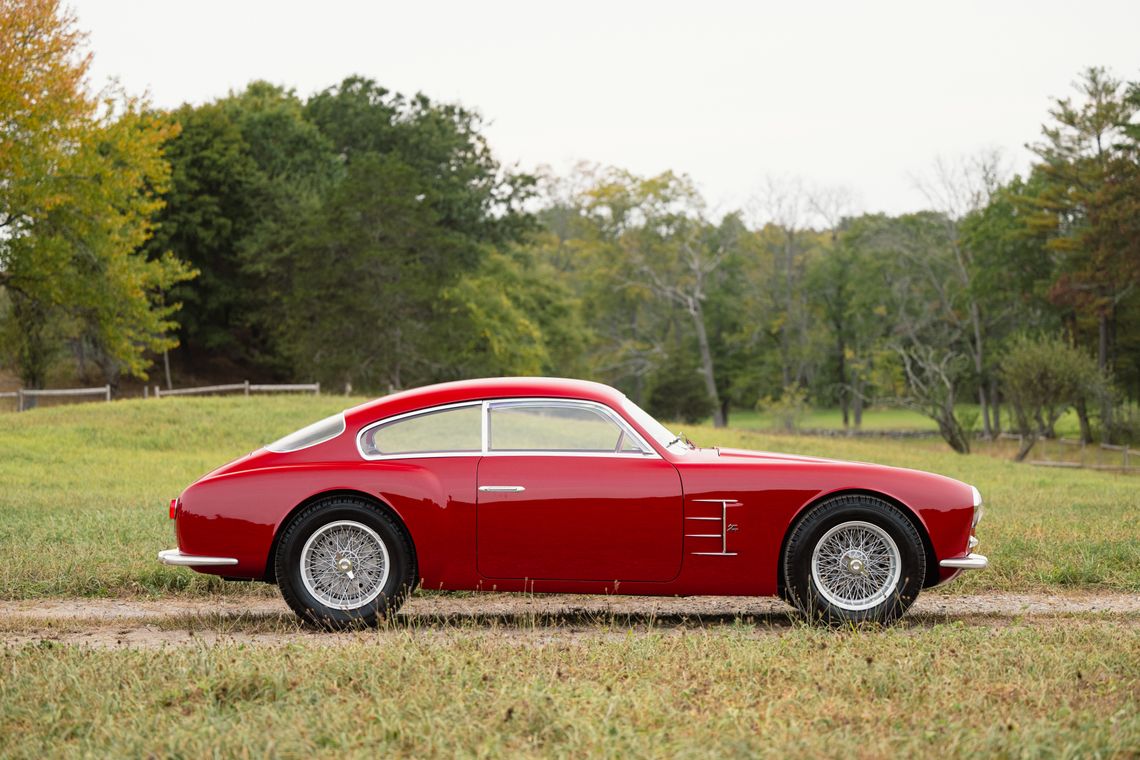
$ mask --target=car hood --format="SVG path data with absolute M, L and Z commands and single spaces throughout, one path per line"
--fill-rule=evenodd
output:
M 728 448 L 716 448 L 708 451 L 715 451 L 718 458 L 724 459 L 747 460 L 759 460 L 783 462 L 821 463 L 833 463 L 841 461 L 832 459 L 799 455 Z
M 910 482 L 920 482 L 928 486 L 938 483 L 947 485 L 956 490 L 970 488 L 970 486 L 958 480 L 934 473 L 882 464 L 778 453 L 726 448 L 698 449 L 699 461 L 709 464 L 768 465 L 823 465 L 823 469 L 835 472 L 842 471 L 855 478 L 848 483 L 861 487 L 878 487 L 882 485 L 881 476 L 890 474 L 892 478 L 901 478 Z M 805 467 L 805 471 L 811 471 L 812 467 Z

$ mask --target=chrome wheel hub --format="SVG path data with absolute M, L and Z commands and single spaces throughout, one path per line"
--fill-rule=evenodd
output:
M 347 610 L 359 609 L 374 601 L 381 593 L 388 580 L 390 563 L 388 549 L 380 537 L 371 527 L 355 521 L 344 520 L 329 523 L 317 529 L 306 542 L 301 552 L 300 567 L 303 584 L 308 592 L 321 604 L 334 609 Z
M 901 557 L 897 544 L 883 528 L 865 521 L 848 521 L 833 527 L 824 534 L 815 546 L 811 564 L 812 578 L 819 594 L 830 604 L 849 611 L 865 610 L 877 606 L 896 592 L 901 573 Z

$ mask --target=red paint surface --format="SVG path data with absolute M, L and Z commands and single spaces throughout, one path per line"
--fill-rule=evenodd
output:
M 825 495 L 859 491 L 885 496 L 911 513 L 930 540 L 936 560 L 965 555 L 972 514 L 971 488 L 963 483 L 934 474 L 889 467 L 747 451 L 703 449 L 676 455 L 648 439 L 661 457 L 479 455 L 364 461 L 356 450 L 356 433 L 373 422 L 409 411 L 468 400 L 519 397 L 577 398 L 604 403 L 623 417 L 620 392 L 606 386 L 582 381 L 518 378 L 451 383 L 396 394 L 346 411 L 346 432 L 329 441 L 288 455 L 258 450 L 203 477 L 182 492 L 176 517 L 177 546 L 187 554 L 238 558 L 238 565 L 201 570 L 241 578 L 264 578 L 272 573 L 273 538 L 291 513 L 320 495 L 338 492 L 359 493 L 387 505 L 406 526 L 415 546 L 421 581 L 426 588 L 646 594 L 776 594 L 782 542 L 795 518 Z M 478 485 L 522 485 L 527 491 L 517 494 L 479 493 Z M 955 571 L 941 569 L 937 581 L 949 580 Z
M 682 565 L 682 487 L 676 468 L 666 460 L 637 457 L 487 456 L 479 462 L 478 485 L 518 485 L 527 488 L 523 493 L 478 493 L 477 524 L 478 570 L 483 577 L 494 579 L 553 579 L 606 581 L 669 581 L 676 577 Z

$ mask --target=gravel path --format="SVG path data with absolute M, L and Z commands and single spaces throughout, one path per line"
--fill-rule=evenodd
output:
M 674 631 L 744 622 L 754 624 L 758 635 L 771 635 L 790 625 L 789 607 L 777 599 L 745 597 L 690 597 L 686 598 L 487 594 L 472 595 L 420 594 L 405 604 L 395 624 L 377 631 L 331 634 L 302 627 L 281 599 L 261 596 L 243 597 L 144 599 L 60 599 L 0 601 L 0 635 L 8 645 L 45 641 L 98 646 L 156 647 L 231 642 L 270 644 L 300 642 L 321 645 L 387 636 L 507 636 L 525 642 L 625 636 L 630 629 Z M 1140 594 L 1111 593 L 951 595 L 924 593 L 901 623 L 914 629 L 954 621 L 983 625 L 1004 625 L 1027 619 L 1111 616 L 1128 625 L 1140 625 Z

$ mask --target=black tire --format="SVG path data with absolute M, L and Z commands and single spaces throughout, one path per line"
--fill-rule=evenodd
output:
M 895 506 L 883 500 L 865 495 L 845 495 L 828 500 L 815 507 L 794 526 L 786 544 L 782 565 L 785 596 L 810 622 L 837 625 L 872 623 L 891 624 L 907 611 L 923 587 L 926 565 L 924 544 L 913 523 Z M 852 536 L 864 536 L 885 560 L 877 560 L 844 540 Z M 847 592 L 842 589 L 843 580 L 828 586 L 829 578 L 845 578 L 848 572 L 862 588 Z M 813 559 L 818 546 L 820 551 L 819 583 L 813 571 Z M 837 545 L 848 547 L 838 556 Z M 877 575 L 867 575 L 868 568 Z
M 280 538 L 275 559 L 276 578 L 285 601 L 303 620 L 330 629 L 340 629 L 357 626 L 375 626 L 388 615 L 396 612 L 412 589 L 415 576 L 415 560 L 412 544 L 402 526 L 388 514 L 366 499 L 348 496 L 333 496 L 308 505 L 285 528 Z M 380 576 L 374 585 L 381 588 L 365 589 L 361 582 L 361 592 L 376 595 L 358 606 L 342 608 L 325 603 L 307 586 L 302 570 L 302 560 L 306 544 L 315 534 L 328 532 L 332 523 L 341 523 L 348 529 L 378 538 L 387 554 L 387 577 Z

